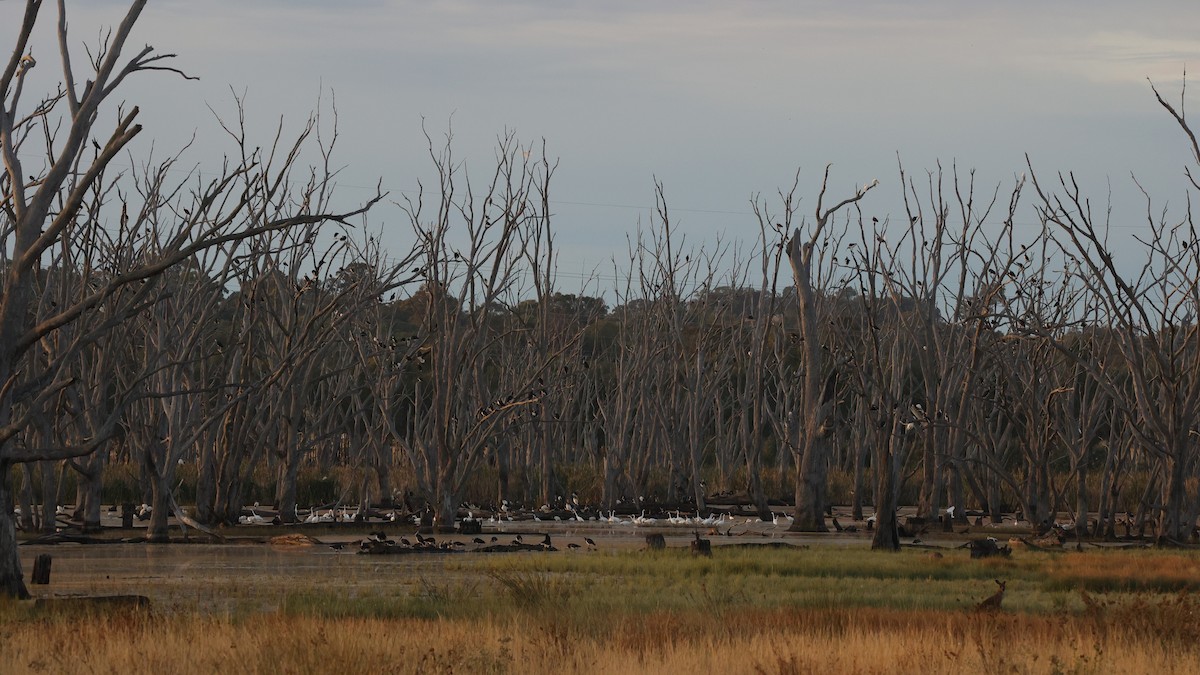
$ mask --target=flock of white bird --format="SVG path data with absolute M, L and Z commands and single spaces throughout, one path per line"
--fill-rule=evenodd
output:
M 689 516 L 680 511 L 668 512 L 667 517 L 663 519 L 647 516 L 645 509 L 638 515 L 623 516 L 617 514 L 615 510 L 586 517 L 572 509 L 572 515 L 567 517 L 566 521 L 606 523 L 612 525 L 635 526 L 657 526 L 668 525 L 712 527 L 737 524 L 741 519 L 728 513 Z M 789 524 L 795 519 L 787 514 L 772 513 L 772 523 L 777 526 Z M 497 516 L 491 516 L 485 521 L 490 524 L 514 521 L 514 517 L 506 511 Z M 549 518 L 543 518 L 534 513 L 533 520 L 537 522 L 565 520 L 560 516 Z M 744 520 L 745 524 L 753 524 L 762 522 L 758 517 L 749 517 Z
M 626 516 L 618 515 L 615 510 L 585 517 L 576 509 L 567 509 L 572 514 L 565 518 L 560 515 L 544 517 L 534 513 L 532 517 L 535 522 L 553 521 L 558 522 L 593 522 L 627 526 L 659 526 L 666 525 L 711 527 L 738 524 L 743 520 L 728 513 L 716 513 L 706 516 L 690 516 L 681 511 L 668 512 L 666 519 L 647 516 L 645 509 L 640 514 Z M 302 522 L 309 524 L 357 522 L 358 508 L 332 508 L 323 510 L 314 509 Z M 267 524 L 271 520 L 257 513 L 259 504 L 255 503 L 250 514 L 239 516 L 239 523 L 245 525 Z M 494 524 L 515 521 L 514 515 L 507 509 L 502 509 L 501 513 L 489 516 L 484 522 Z M 793 516 L 772 512 L 772 525 L 789 525 L 793 520 Z M 756 517 L 744 518 L 744 524 L 754 524 L 762 522 Z M 467 517 L 468 521 L 477 519 L 472 511 Z M 419 516 L 411 516 L 413 523 L 419 523 Z

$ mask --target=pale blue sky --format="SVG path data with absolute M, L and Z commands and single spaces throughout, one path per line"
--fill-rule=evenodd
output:
M 833 188 L 842 193 L 878 177 L 882 187 L 863 206 L 872 215 L 898 214 L 896 154 L 915 172 L 956 161 L 988 189 L 1023 172 L 1025 152 L 1047 179 L 1056 170 L 1075 170 L 1098 203 L 1105 201 L 1109 184 L 1122 219 L 1145 213 L 1129 177 L 1134 171 L 1161 201 L 1183 205 L 1182 169 L 1190 160 L 1182 135 L 1150 95 L 1148 76 L 1175 102 L 1183 67 L 1200 63 L 1200 3 L 1044 2 L 585 2 L 228 0 L 150 2 L 133 41 L 180 55 L 175 64 L 201 80 L 193 83 L 162 74 L 143 74 L 125 90 L 129 100 L 142 106 L 149 139 L 171 148 L 198 130 L 202 138 L 217 139 L 207 105 L 231 111 L 230 89 L 247 92 L 248 115 L 257 128 L 267 130 L 282 113 L 296 128 L 314 106 L 322 87 L 335 91 L 340 115 L 343 197 L 355 198 L 379 179 L 392 191 L 408 190 L 429 173 L 420 120 L 439 133 L 453 114 L 457 151 L 478 173 L 487 169 L 497 134 L 508 128 L 530 143 L 544 137 L 561 164 L 553 190 L 563 273 L 610 266 L 607 262 L 653 205 L 653 176 L 663 181 L 679 228 L 694 245 L 755 235 L 747 200 L 755 192 L 771 194 L 801 169 L 803 193 L 811 205 L 824 164 L 834 163 Z M 74 40 L 94 39 L 98 27 L 120 21 L 123 2 L 69 2 Z M 407 244 L 408 229 L 394 209 L 380 209 L 371 219 L 398 248 Z M 52 86 L 54 42 L 42 32 L 33 53 L 50 67 L 35 71 L 44 87 Z M 24 2 L 0 0 L 0 34 L 8 41 Z

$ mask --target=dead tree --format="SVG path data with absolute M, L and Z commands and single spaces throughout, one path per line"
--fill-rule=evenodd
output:
M 814 282 L 821 278 L 813 266 L 825 259 L 823 254 L 831 233 L 831 222 L 840 210 L 860 201 L 878 182 L 867 184 L 829 209 L 824 207 L 830 169 L 827 165 L 814 214 L 815 220 L 807 228 L 807 234 L 802 234 L 801 223 L 793 223 L 797 208 L 796 191 L 799 181 L 799 174 L 790 191 L 781 194 L 783 205 L 781 229 L 793 231 L 786 248 L 793 275 L 798 301 L 799 324 L 798 334 L 804 340 L 799 347 L 803 366 L 795 408 L 790 412 L 792 429 L 787 441 L 796 461 L 795 512 L 791 531 L 827 531 L 824 518 L 830 422 L 835 402 L 832 391 L 834 375 L 830 356 L 823 352 L 818 310 L 820 288 Z
M 1042 219 L 1053 228 L 1054 235 L 1062 241 L 1069 262 L 1068 269 L 1091 296 L 1114 333 L 1124 368 L 1077 357 L 1058 340 L 1054 343 L 1065 356 L 1075 359 L 1133 418 L 1132 430 L 1152 469 L 1150 487 L 1157 486 L 1157 494 L 1150 500 L 1158 515 L 1155 537 L 1162 544 L 1186 542 L 1200 514 L 1200 503 L 1189 494 L 1189 485 L 1200 477 L 1200 443 L 1196 442 L 1195 420 L 1200 414 L 1200 337 L 1194 311 L 1200 300 L 1200 246 L 1196 246 L 1196 229 L 1190 211 L 1173 222 L 1165 212 L 1155 215 L 1150 195 L 1145 194 L 1147 238 L 1138 238 L 1143 247 L 1143 263 L 1135 276 L 1123 273 L 1109 244 L 1106 224 L 1092 213 L 1091 206 L 1073 176 L 1060 174 L 1056 191 L 1038 181 L 1030 165 Z M 1176 119 L 1191 143 L 1195 161 L 1200 164 L 1195 138 L 1184 116 L 1154 91 L 1161 105 Z M 1200 186 L 1188 171 L 1190 187 L 1200 191 Z
M 526 265 L 525 247 L 549 221 L 542 196 L 555 168 L 548 160 L 530 161 L 511 135 L 500 140 L 495 169 L 481 195 L 451 154 L 450 138 L 443 149 L 436 148 L 430 138 L 429 149 L 437 175 L 437 185 L 431 196 L 423 189 L 403 204 L 418 240 L 419 262 L 415 263 L 424 285 L 416 296 L 419 350 L 404 366 L 382 374 L 376 395 L 393 440 L 402 448 L 440 528 L 452 527 L 465 488 L 488 445 L 519 410 L 537 403 L 535 381 L 515 380 L 494 370 L 502 323 L 496 322 L 504 307 L 515 305 L 515 283 Z M 556 354 L 530 354 L 541 367 L 554 361 Z M 544 367 L 526 369 L 532 375 Z M 537 265 L 550 264 L 544 257 Z
M 29 41 L 43 3 L 29 0 L 10 56 L 0 75 L 0 152 L 4 169 L 0 182 L 0 241 L 7 242 L 3 254 L 3 294 L 0 300 L 0 464 L 0 504 L 9 504 L 10 469 L 16 463 L 81 457 L 96 451 L 115 434 L 124 405 L 114 405 L 110 415 L 92 433 L 69 443 L 30 447 L 17 439 L 73 382 L 68 373 L 84 346 L 120 327 L 124 321 L 154 304 L 157 299 L 143 282 L 154 278 L 191 257 L 214 246 L 305 223 L 347 218 L 363 209 L 338 214 L 318 213 L 298 207 L 281 217 L 259 220 L 247 217 L 245 199 L 263 186 L 256 180 L 249 194 L 233 190 L 237 177 L 252 171 L 257 156 L 233 168 L 201 190 L 208 198 L 199 200 L 190 212 L 165 214 L 158 247 L 144 251 L 148 254 L 110 271 L 79 269 L 86 290 L 44 317 L 35 314 L 37 281 L 47 257 L 63 246 L 92 246 L 105 237 L 123 250 L 141 233 L 128 229 L 109 208 L 89 216 L 85 207 L 117 157 L 141 133 L 137 107 L 120 110 L 113 128 L 106 136 L 96 128 L 105 104 L 128 77 L 147 70 L 179 71 L 165 64 L 170 57 L 146 47 L 129 57 L 122 52 L 146 2 L 135 0 L 122 20 L 89 55 L 90 71 L 81 86 L 69 47 L 64 1 L 59 3 L 59 59 L 64 80 L 60 89 L 29 106 L 23 98 L 27 74 L 39 63 Z M 10 596 L 25 596 L 11 514 L 0 516 L 0 588 Z M 71 338 L 75 347 L 59 351 L 52 361 L 37 361 L 35 347 L 47 337 L 72 324 L 80 327 Z M 26 166 L 22 158 L 31 154 L 46 156 L 42 171 Z M 98 306 L 113 299 L 119 300 L 111 314 L 97 315 Z

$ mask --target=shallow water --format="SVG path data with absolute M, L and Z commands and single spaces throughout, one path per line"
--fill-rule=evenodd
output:
M 85 595 L 138 594 L 148 596 L 155 608 L 220 612 L 248 609 L 268 611 L 279 608 L 287 594 L 311 589 L 332 590 L 354 597 L 406 595 L 426 577 L 444 578 L 447 553 L 393 556 L 362 556 L 351 551 L 335 552 L 324 546 L 286 549 L 263 545 L 193 545 L 104 544 L 84 545 L 22 546 L 22 565 L 28 574 L 38 553 L 50 553 L 53 557 L 50 585 L 28 587 L 34 597 L 65 597 Z
M 398 598 L 421 592 L 427 584 L 484 582 L 483 575 L 460 563 L 478 558 L 458 551 L 381 556 L 357 554 L 357 543 L 365 534 L 344 531 L 318 534 L 322 542 L 346 542 L 345 551 L 334 551 L 327 546 L 277 547 L 261 543 L 189 544 L 150 545 L 145 543 L 26 545 L 19 549 L 27 578 L 38 553 L 53 555 L 50 585 L 28 587 L 34 597 L 66 597 L 92 595 L 135 594 L 148 596 L 156 609 L 225 613 L 242 610 L 269 611 L 279 609 L 288 595 L 314 589 L 348 598 Z M 527 541 L 536 541 L 549 532 L 560 552 L 529 552 L 506 555 L 593 555 L 644 548 L 647 533 L 664 533 L 669 547 L 688 547 L 696 527 L 639 527 L 593 523 L 559 523 L 526 521 L 485 526 L 483 537 L 507 543 L 517 534 L 524 534 Z M 709 536 L 714 546 L 785 541 L 797 545 L 833 545 L 864 548 L 870 543 L 866 535 L 800 535 L 786 532 L 786 526 L 741 523 L 737 530 L 742 536 Z M 394 537 L 411 536 L 411 529 L 386 526 Z M 441 536 L 438 540 L 458 540 L 473 549 L 470 536 Z M 592 537 L 600 548 L 589 551 L 584 536 Z M 238 528 L 238 534 L 253 535 L 257 527 Z M 571 551 L 569 543 L 581 546 Z

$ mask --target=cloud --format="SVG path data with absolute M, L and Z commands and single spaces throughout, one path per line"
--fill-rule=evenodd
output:
M 1064 71 L 1076 73 L 1097 82 L 1143 82 L 1147 77 L 1156 81 L 1178 82 L 1186 65 L 1200 63 L 1200 40 L 1196 39 L 1156 35 L 1135 31 L 1099 31 L 1069 39 L 1058 53 L 1062 58 L 1056 65 Z

